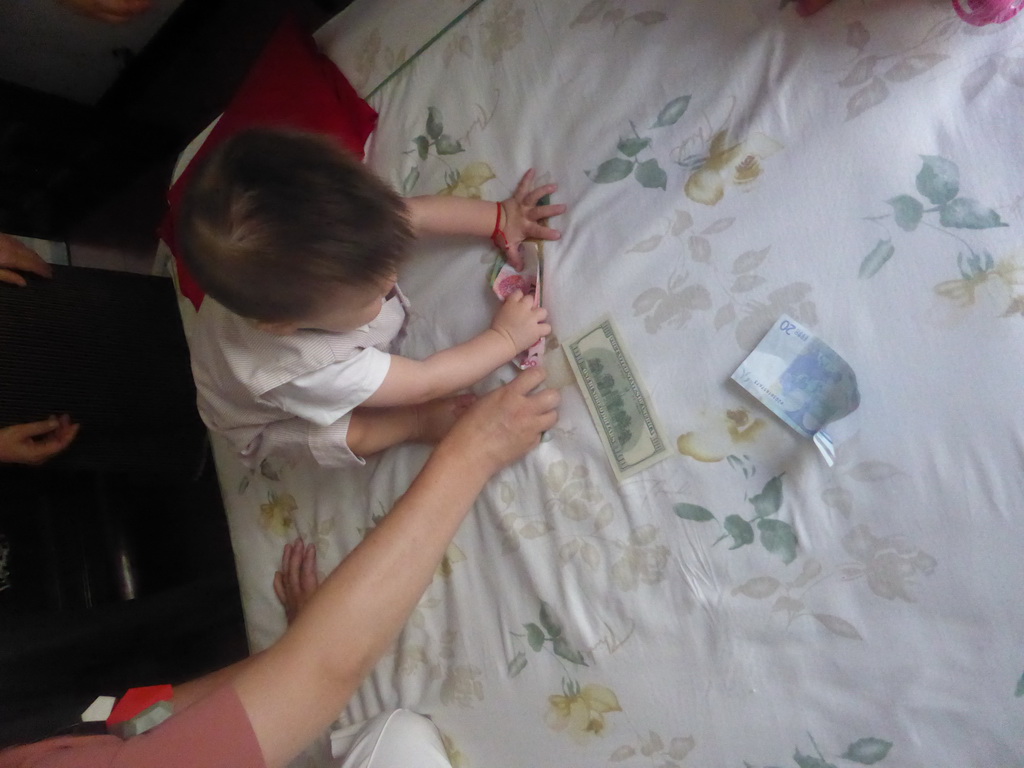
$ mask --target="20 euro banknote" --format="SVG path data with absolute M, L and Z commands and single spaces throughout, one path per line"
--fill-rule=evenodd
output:
M 826 427 L 849 415 L 859 406 L 860 397 L 856 376 L 852 368 L 838 353 L 803 326 L 787 315 L 782 315 L 731 377 L 795 431 L 812 440 L 830 467 L 834 463 L 835 449 L 834 439 Z
M 667 457 L 671 453 L 663 437 L 664 431 L 654 413 L 650 397 L 638 374 L 637 369 L 621 342 L 621 335 L 610 318 L 606 318 L 593 327 L 562 345 L 568 362 L 578 383 L 607 455 L 618 480 L 623 480 Z

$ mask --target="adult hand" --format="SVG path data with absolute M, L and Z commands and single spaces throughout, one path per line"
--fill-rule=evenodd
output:
M 546 379 L 546 372 L 541 368 L 532 368 L 522 372 L 511 382 L 491 392 L 476 402 L 456 423 L 437 449 L 461 453 L 467 470 L 471 467 L 479 468 L 489 477 L 503 467 L 520 458 L 539 444 L 543 432 L 553 427 L 557 421 L 556 409 L 560 401 L 559 391 L 552 389 L 534 391 Z
M 0 463 L 16 463 L 30 465 L 40 465 L 67 448 L 77 435 L 80 425 L 71 423 L 67 414 L 37 422 L 15 425 L 0 429 Z
M 59 0 L 65 5 L 80 14 L 97 20 L 115 24 L 123 23 L 150 9 L 152 5 L 151 0 Z
M 52 276 L 52 267 L 33 251 L 18 240 L 5 234 L 0 233 L 0 282 L 5 282 L 24 287 L 26 283 L 25 278 L 15 270 L 35 273 L 40 276 L 48 278 Z

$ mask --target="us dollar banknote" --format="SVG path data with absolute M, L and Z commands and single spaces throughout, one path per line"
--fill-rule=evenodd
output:
M 621 343 L 622 336 L 610 318 L 606 318 L 590 329 L 562 344 L 566 357 L 576 379 L 616 476 L 621 481 L 647 468 L 671 454 L 663 437 L 665 433 L 654 412 L 650 397 L 632 360 Z

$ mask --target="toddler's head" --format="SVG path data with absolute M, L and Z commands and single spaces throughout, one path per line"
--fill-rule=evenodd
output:
M 264 324 L 297 327 L 333 313 L 343 327 L 348 303 L 353 318 L 361 313 L 391 284 L 412 238 L 403 199 L 354 157 L 325 136 L 270 129 L 251 129 L 227 139 L 211 153 L 192 178 L 185 193 L 178 222 L 179 253 L 204 291 L 231 311 Z M 368 321 L 346 323 L 353 328 Z

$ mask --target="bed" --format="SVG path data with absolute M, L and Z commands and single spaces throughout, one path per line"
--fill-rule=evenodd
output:
M 902 766 L 1024 766 L 1024 389 L 1024 21 L 973 28 L 939 0 L 839 0 L 807 19 L 779 0 L 564 0 L 357 0 L 315 36 L 324 51 L 381 116 L 367 147 L 367 162 L 405 195 L 441 193 L 502 199 L 529 166 L 560 185 L 562 241 L 544 245 L 544 296 L 556 331 L 546 355 L 557 368 L 559 345 L 610 316 L 643 382 L 672 455 L 621 482 L 615 477 L 580 389 L 565 375 L 559 424 L 529 457 L 498 474 L 482 494 L 397 643 L 340 717 L 334 747 L 344 749 L 346 728 L 399 705 L 424 713 L 437 723 L 456 768 L 515 766 Z M 429 453 L 421 446 L 398 446 L 355 470 L 326 470 L 272 461 L 247 471 L 213 438 L 252 647 L 267 647 L 285 626 L 270 585 L 284 542 L 298 534 L 316 542 L 323 571 L 338 562 L 408 486 Z M 780 316 L 789 316 L 837 350 L 856 372 L 861 401 L 829 467 L 814 447 L 729 378 Z M 423 244 L 400 280 L 414 310 L 401 352 L 416 358 L 468 338 L 487 324 L 497 302 L 486 281 L 496 252 L 485 242 L 453 240 Z M 477 385 L 483 393 L 515 375 L 510 365 Z M 326 761 L 326 742 L 303 760 Z

